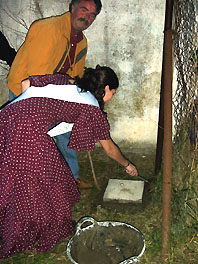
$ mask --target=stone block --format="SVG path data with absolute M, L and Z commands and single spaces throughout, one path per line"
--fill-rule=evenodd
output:
M 129 202 L 138 203 L 142 203 L 142 199 L 144 187 L 144 181 L 129 180 L 109 179 L 109 181 L 104 194 L 103 199 L 104 202 L 116 201 L 120 203 L 131 203 Z

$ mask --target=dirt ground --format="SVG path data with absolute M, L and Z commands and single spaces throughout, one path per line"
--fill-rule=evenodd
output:
M 136 213 L 145 209 L 151 200 L 151 184 L 155 179 L 154 171 L 155 159 L 155 148 L 150 148 L 146 150 L 142 149 L 137 149 L 135 148 L 131 150 L 125 148 L 123 152 L 126 157 L 137 167 L 140 176 L 149 181 L 144 183 L 144 189 L 142 203 L 128 203 L 108 202 L 104 202 L 103 198 L 109 179 L 139 180 L 141 179 L 134 177 L 129 176 L 125 171 L 122 166 L 119 165 L 114 161 L 107 157 L 103 150 L 98 147 L 91 154 L 95 173 L 98 182 L 100 186 L 100 190 L 96 191 L 91 199 L 93 207 L 101 206 L 102 208 L 119 211 L 123 211 L 124 210 L 130 213 Z M 93 182 L 94 189 L 96 189 L 93 179 L 90 164 L 86 162 L 88 162 L 88 154 L 80 152 L 78 156 L 80 171 L 83 175 L 83 179 Z M 81 190 L 81 198 L 85 199 L 84 198 L 92 194 L 92 190 Z M 84 171 L 87 169 L 87 172 Z

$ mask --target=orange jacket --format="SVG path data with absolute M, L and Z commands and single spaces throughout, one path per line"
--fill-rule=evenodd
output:
M 24 42 L 18 51 L 16 56 L 11 67 L 8 77 L 8 87 L 17 97 L 21 92 L 21 81 L 27 78 L 32 75 L 38 75 L 51 74 L 60 70 L 66 59 L 69 54 L 70 46 L 70 42 L 71 22 L 70 11 L 62 15 L 54 17 L 47 18 L 33 22 L 29 30 Z M 77 44 L 74 62 L 72 66 L 72 71 L 70 68 L 67 72 L 71 77 L 82 76 L 83 71 L 87 52 L 87 41 L 85 36 L 83 34 L 83 40 Z

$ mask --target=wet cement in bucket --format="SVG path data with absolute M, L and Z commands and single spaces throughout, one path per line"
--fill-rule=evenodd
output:
M 134 256 L 138 256 L 141 252 L 144 246 L 144 242 L 141 233 L 127 226 L 114 226 L 110 225 L 107 227 L 97 225 L 93 229 L 89 229 L 85 230 L 78 236 L 74 237 L 72 244 L 71 251 L 71 256 L 77 263 L 82 264 L 88 264 L 92 263 L 97 264 L 117 264 L 129 258 Z

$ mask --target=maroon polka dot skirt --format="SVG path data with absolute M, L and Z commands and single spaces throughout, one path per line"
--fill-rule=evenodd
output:
M 0 248 L 0 258 L 6 258 L 17 252 L 36 249 L 41 252 L 48 250 L 54 246 L 61 238 L 64 238 L 73 233 L 72 222 L 72 207 L 79 199 L 79 193 L 70 169 L 68 165 L 58 150 L 53 139 L 47 135 L 48 129 L 57 123 L 62 121 L 74 124 L 70 140 L 69 147 L 77 151 L 84 150 L 91 151 L 99 140 L 110 139 L 109 129 L 109 125 L 105 116 L 98 107 L 83 104 L 67 102 L 48 98 L 31 98 L 17 102 L 5 107 L 0 113 L 0 237 L 2 241 Z

